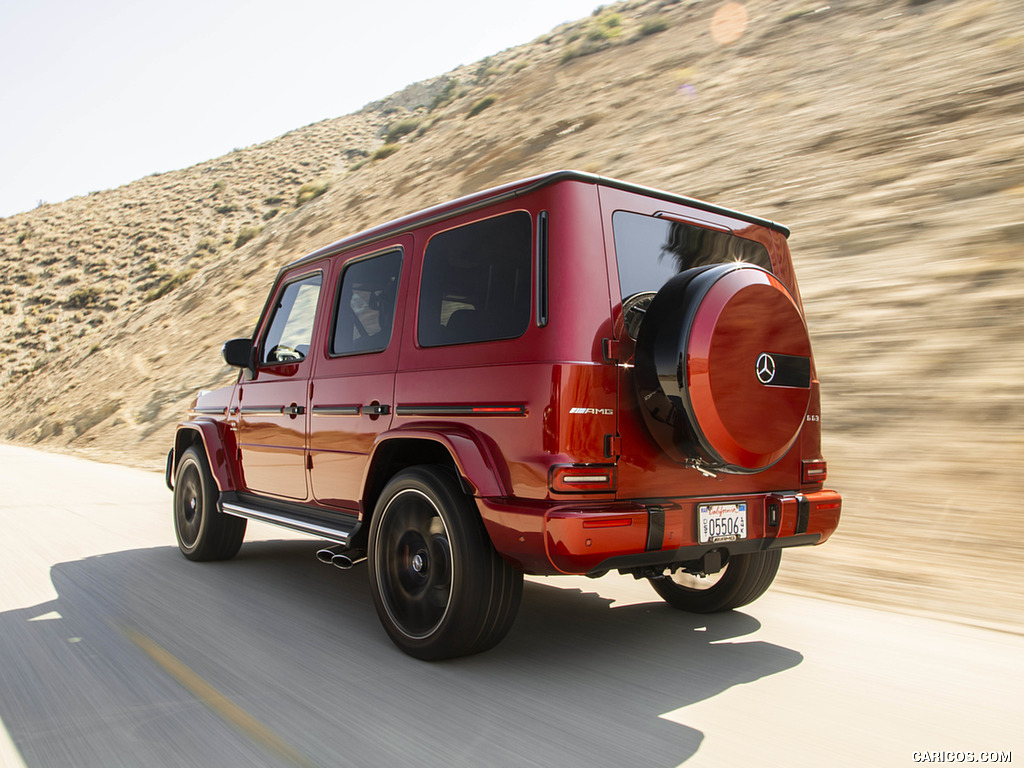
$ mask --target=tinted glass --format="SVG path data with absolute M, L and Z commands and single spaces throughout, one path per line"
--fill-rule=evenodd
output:
M 671 277 L 690 268 L 719 263 L 740 262 L 750 263 L 771 272 L 771 264 L 767 249 L 759 243 L 729 234 L 655 217 L 620 211 L 613 214 L 613 229 L 622 299 L 641 292 L 656 291 Z
M 321 275 L 317 273 L 300 280 L 287 284 L 279 295 L 271 323 L 264 341 L 262 362 L 269 364 L 287 362 L 296 362 L 304 359 L 308 352 L 312 334 L 321 282 Z
M 522 335 L 529 324 L 531 295 L 531 216 L 520 211 L 480 221 L 438 234 L 430 240 L 425 252 L 419 301 L 418 339 L 421 346 L 437 346 L 513 338 Z
M 331 354 L 340 355 L 386 350 L 390 342 L 395 314 L 397 293 L 402 263 L 402 252 L 393 251 L 378 256 L 353 262 L 346 266 L 342 274 L 331 349 Z

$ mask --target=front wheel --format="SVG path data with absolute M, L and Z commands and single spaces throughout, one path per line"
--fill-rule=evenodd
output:
M 246 520 L 224 514 L 217 509 L 218 490 L 203 452 L 194 446 L 187 449 L 179 460 L 175 476 L 173 503 L 175 531 L 180 550 L 186 558 L 196 561 L 226 560 L 235 556 L 241 547 L 246 527 Z
M 388 483 L 376 505 L 370 529 L 368 558 L 373 600 L 383 626 L 394 643 L 406 653 L 419 659 L 433 660 L 473 654 L 492 648 L 506 635 L 514 621 L 522 595 L 523 574 L 503 560 L 493 548 L 478 513 L 450 471 L 437 465 L 407 468 Z
M 651 586 L 669 605 L 680 610 L 697 613 L 710 613 L 726 611 L 751 603 L 763 594 L 770 586 L 778 570 L 781 559 L 781 550 L 771 550 L 731 556 L 723 570 L 716 574 L 704 576 L 687 573 L 678 573 L 650 579 Z

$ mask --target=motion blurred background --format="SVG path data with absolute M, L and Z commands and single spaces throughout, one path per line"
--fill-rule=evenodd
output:
M 841 529 L 825 547 L 787 553 L 776 587 L 1020 631 L 1024 614 L 1024 520 L 1015 506 L 1024 495 L 1022 420 L 1024 348 L 1024 20 L 1016 0 L 752 0 L 748 2 L 633 0 L 599 8 L 576 21 L 527 31 L 541 4 L 495 4 L 487 19 L 469 15 L 454 44 L 440 36 L 458 18 L 454 3 L 436 3 L 413 17 L 418 36 L 453 58 L 422 60 L 428 71 L 392 68 L 395 62 L 416 61 L 411 42 L 378 17 L 318 20 L 314 6 L 211 6 L 206 15 L 153 21 L 115 4 L 55 20 L 51 41 L 68 54 L 5 84 L 8 120 L 37 126 L 26 96 L 59 81 L 84 86 L 92 48 L 87 30 L 112 24 L 138 72 L 111 93 L 119 113 L 62 95 L 39 119 L 61 127 L 45 144 L 5 138 L 2 186 L 7 213 L 76 191 L 66 186 L 37 186 L 7 170 L 17 156 L 42 176 L 62 179 L 61 142 L 76 146 L 96 166 L 117 165 L 121 150 L 75 144 L 75 137 L 98 126 L 142 166 L 173 169 L 202 159 L 195 154 L 148 155 L 147 151 L 215 134 L 210 160 L 0 218 L 0 415 L 8 441 L 160 470 L 175 426 L 197 389 L 225 385 L 232 375 L 219 356 L 222 341 L 249 333 L 279 265 L 346 234 L 456 196 L 547 170 L 574 168 L 691 195 L 788 224 L 823 390 L 823 428 L 829 483 L 846 497 Z M 295 127 L 323 116 L 293 104 L 298 91 L 323 91 L 325 66 L 356 103 L 337 100 L 346 115 Z M 205 61 L 211 92 L 156 66 L 171 60 L 186 74 Z M 150 51 L 144 24 L 169 24 L 174 44 Z M 136 108 L 173 125 L 171 139 L 150 129 L 155 123 L 124 124 Z M 249 57 L 209 57 L 234 36 L 248 37 Z M 348 41 L 371 39 L 376 55 L 345 59 Z M 97 188 L 128 180 L 99 174 Z M 513 40 L 490 36 L 494 27 L 507 28 Z M 219 153 L 279 132 L 278 138 Z

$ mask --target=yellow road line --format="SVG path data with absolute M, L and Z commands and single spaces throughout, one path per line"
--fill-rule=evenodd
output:
M 265 726 L 217 690 L 186 665 L 151 639 L 132 629 L 124 629 L 123 633 L 184 687 L 221 717 L 253 740 L 277 755 L 296 765 L 305 768 L 316 768 L 315 764 L 273 733 Z

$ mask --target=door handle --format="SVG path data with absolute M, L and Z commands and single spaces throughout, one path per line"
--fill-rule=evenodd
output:
M 374 403 L 363 407 L 364 414 L 365 413 L 372 416 L 390 415 L 390 406 L 387 404 Z
M 291 404 L 293 405 L 282 407 L 282 413 L 292 416 L 303 415 L 305 412 L 305 407 L 295 404 Z

